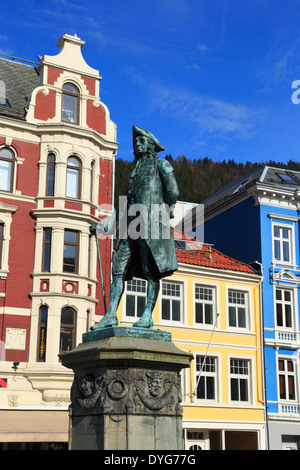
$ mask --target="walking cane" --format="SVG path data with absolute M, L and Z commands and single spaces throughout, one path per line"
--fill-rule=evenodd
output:
M 105 292 L 103 278 L 101 260 L 100 251 L 99 247 L 99 243 L 95 226 L 91 226 L 90 229 L 91 234 L 95 235 L 97 249 L 98 261 L 100 274 L 102 290 L 103 300 L 104 305 L 104 309 L 105 315 L 107 311 L 106 304 Z

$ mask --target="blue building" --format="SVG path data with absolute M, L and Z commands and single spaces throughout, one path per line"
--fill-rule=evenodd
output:
M 300 345 L 299 327 L 300 297 L 299 293 L 300 279 L 299 227 L 300 213 L 300 172 L 286 170 L 265 166 L 255 172 L 227 186 L 204 202 L 205 222 L 204 226 L 205 242 L 213 244 L 220 251 L 240 260 L 250 264 L 263 274 L 262 289 L 262 325 L 264 337 L 264 350 L 266 402 L 266 420 L 269 449 L 300 449 L 300 365 L 299 361 Z

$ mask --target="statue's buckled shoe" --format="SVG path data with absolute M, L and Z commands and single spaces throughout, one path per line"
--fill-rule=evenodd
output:
M 98 329 L 110 327 L 117 327 L 118 325 L 118 320 L 116 316 L 113 316 L 105 315 L 98 323 L 91 327 L 91 331 L 92 329 L 93 331 Z
M 148 313 L 146 313 L 142 315 L 142 316 L 137 322 L 133 324 L 133 327 L 150 328 L 154 327 L 153 326 L 153 322 L 152 315 Z

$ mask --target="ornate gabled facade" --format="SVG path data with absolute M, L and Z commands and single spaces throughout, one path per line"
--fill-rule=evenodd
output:
M 265 166 L 257 171 L 231 184 L 204 202 L 205 218 L 205 239 L 215 244 L 216 248 L 255 266 L 263 275 L 263 284 L 262 309 L 264 330 L 266 399 L 268 423 L 268 440 L 270 449 L 300 449 L 300 373 L 299 364 L 300 344 L 299 340 L 300 306 L 299 302 L 300 272 L 299 200 L 300 172 Z
M 38 65 L 8 58 L 0 60 L 0 302 L 0 446 L 7 449 L 12 441 L 29 445 L 34 442 L 42 442 L 45 449 L 49 443 L 67 442 L 69 393 L 73 375 L 59 363 L 58 354 L 72 348 L 81 341 L 82 334 L 104 313 L 97 261 L 96 243 L 89 230 L 90 225 L 97 223 L 98 218 L 111 213 L 113 202 L 114 161 L 117 148 L 115 124 L 111 121 L 108 109 L 99 97 L 100 73 L 86 64 L 82 54 L 83 41 L 76 36 L 65 35 L 58 41 L 59 51 L 55 56 L 43 56 Z M 109 239 L 100 240 L 104 284 L 108 291 L 110 281 L 111 245 Z

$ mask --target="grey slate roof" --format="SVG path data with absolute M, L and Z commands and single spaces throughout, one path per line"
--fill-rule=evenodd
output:
M 203 200 L 205 215 L 245 193 L 248 188 L 259 182 L 260 183 L 271 188 L 294 190 L 300 190 L 300 172 L 291 170 L 266 166 L 263 166 L 254 172 L 243 177 L 233 182 L 216 193 L 204 201 Z
M 37 68 L 34 66 L 26 63 L 21 63 L 8 59 L 0 58 L 0 91 L 1 89 L 0 98 L 0 115 L 20 119 L 25 119 L 25 107 L 27 102 L 26 99 L 39 84 L 39 74 Z M 5 96 L 2 95 L 5 89 Z

